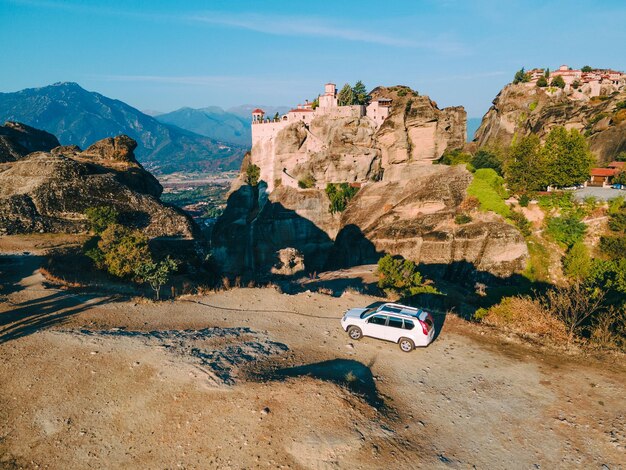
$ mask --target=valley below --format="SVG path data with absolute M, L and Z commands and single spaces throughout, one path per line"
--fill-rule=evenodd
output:
M 274 288 L 235 288 L 156 303 L 143 299 L 59 289 L 49 284 L 39 270 L 48 249 L 70 243 L 65 236 L 45 237 L 6 237 L 0 241 L 2 282 L 0 297 L 0 462 L 1 468 L 364 468 L 620 468 L 626 456 L 626 373 L 621 355 L 568 354 L 519 341 L 516 337 L 464 320 L 450 313 L 436 315 L 437 338 L 429 347 L 402 354 L 397 345 L 367 338 L 353 343 L 342 330 L 338 321 L 347 308 L 372 305 L 385 300 L 349 290 L 339 297 L 305 291 L 290 296 Z

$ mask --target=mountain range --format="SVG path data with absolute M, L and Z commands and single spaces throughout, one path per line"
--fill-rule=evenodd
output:
M 279 106 L 247 105 L 242 105 L 225 110 L 217 106 L 213 106 L 197 109 L 186 107 L 167 113 L 152 115 L 160 122 L 171 125 L 217 140 L 250 147 L 251 141 L 251 130 L 250 126 L 252 109 L 263 108 L 268 116 L 274 116 L 275 113 L 284 114 L 289 111 L 289 107 Z
M 149 170 L 156 173 L 169 173 L 179 171 L 204 171 L 238 169 L 248 146 L 242 138 L 236 142 L 227 142 L 196 133 L 156 119 L 121 101 L 109 98 L 98 93 L 85 90 L 76 83 L 65 82 L 39 88 L 32 88 L 10 93 L 0 93 L 0 121 L 17 121 L 54 134 L 62 145 L 77 145 L 83 149 L 99 139 L 125 134 L 138 142 L 136 153 L 138 160 Z

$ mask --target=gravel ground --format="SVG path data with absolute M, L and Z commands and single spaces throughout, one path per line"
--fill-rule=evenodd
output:
M 623 468 L 626 457 L 626 377 L 623 358 L 567 355 L 536 348 L 451 316 L 440 318 L 439 336 L 432 345 L 405 355 L 396 345 L 366 338 L 352 343 L 340 327 L 339 319 L 347 307 L 371 304 L 382 299 L 349 293 L 339 298 L 306 292 L 290 296 L 271 289 L 239 289 L 159 304 L 75 294 L 43 287 L 35 257 L 13 257 L 0 268 L 11 276 L 5 300 L 0 302 L 0 468 L 294 468 L 328 469 L 343 468 L 604 468 Z

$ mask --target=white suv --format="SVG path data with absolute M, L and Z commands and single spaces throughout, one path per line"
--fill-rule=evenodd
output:
M 431 314 L 421 309 L 394 303 L 386 303 L 376 308 L 354 308 L 347 311 L 342 318 L 341 324 L 352 340 L 358 340 L 365 336 L 391 341 L 397 343 L 402 351 L 410 352 L 417 346 L 426 346 L 432 342 L 435 334 L 433 320 Z

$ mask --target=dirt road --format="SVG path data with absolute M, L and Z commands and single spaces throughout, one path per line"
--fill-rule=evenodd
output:
M 367 305 L 382 300 L 352 293 L 338 298 L 312 293 L 285 295 L 271 289 L 236 289 L 207 296 L 157 304 L 86 295 L 46 288 L 37 269 L 39 258 L 32 256 L 2 256 L 0 266 L 4 297 L 0 301 L 0 466 L 7 468 L 309 468 L 313 469 L 338 468 L 623 468 L 626 461 L 626 377 L 624 364 L 609 358 L 601 360 L 540 352 L 451 316 L 439 318 L 439 337 L 430 347 L 405 354 L 395 345 L 370 339 L 352 343 L 340 328 L 339 317 L 350 306 Z

